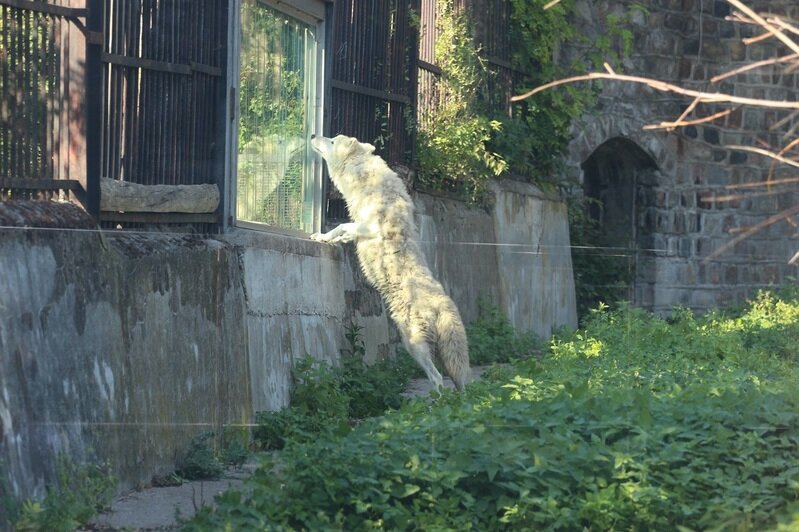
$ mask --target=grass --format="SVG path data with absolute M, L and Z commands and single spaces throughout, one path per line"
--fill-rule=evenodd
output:
M 544 359 L 531 358 L 487 372 L 487 380 L 473 385 L 463 394 L 446 393 L 433 403 L 418 399 L 344 433 L 332 431 L 310 440 L 286 442 L 276 474 L 267 456 L 244 490 L 222 494 L 216 510 L 206 509 L 185 527 L 189 530 L 259 529 L 282 530 L 539 530 L 796 530 L 799 526 L 799 352 L 799 293 L 795 290 L 780 294 L 764 293 L 735 314 L 714 313 L 700 318 L 680 309 L 667 321 L 635 309 L 597 310 L 587 319 L 585 329 L 554 338 Z

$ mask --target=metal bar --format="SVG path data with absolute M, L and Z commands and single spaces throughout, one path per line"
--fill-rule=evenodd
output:
M 10 145 L 11 139 L 11 124 L 10 107 L 11 89 L 0 92 L 0 129 L 0 177 L 7 174 L 11 166 L 11 149 Z M 10 45 L 11 22 L 10 9 L 4 7 L 0 7 L 0 23 L 5 29 L 0 36 L 2 46 L 7 56 L 11 56 L 12 51 Z M 7 58 L 0 62 L 0 82 L 2 82 L 4 87 L 11 87 L 11 77 L 9 67 L 10 62 Z
M 189 64 L 191 70 L 205 74 L 211 76 L 217 77 L 221 77 L 223 72 L 222 68 L 212 66 L 192 61 Z
M 37 1 L 23 0 L 0 0 L 0 5 L 5 5 L 13 8 L 47 14 L 59 17 L 72 18 L 82 18 L 87 16 L 88 12 L 88 8 L 74 8 L 50 4 Z
M 441 68 L 433 64 L 418 58 L 418 64 L 419 68 L 421 68 L 437 75 L 441 75 L 443 72 Z
M 102 118 L 103 96 L 102 86 L 103 76 L 103 67 L 101 59 L 102 45 L 92 44 L 87 38 L 86 43 L 85 64 L 86 132 L 85 131 L 86 147 L 86 208 L 89 214 L 97 219 L 100 211 L 100 182 L 102 166 Z M 86 26 L 89 31 L 102 31 L 103 25 L 103 8 L 104 0 L 87 0 L 88 12 Z
M 103 52 L 102 59 L 104 62 L 116 65 L 170 73 L 180 75 L 190 76 L 196 71 L 210 76 L 221 77 L 223 72 L 221 68 L 194 62 L 190 62 L 190 64 L 180 64 L 133 57 Z
M 200 223 L 207 223 L 214 224 L 218 223 L 220 217 L 215 213 L 164 213 L 142 212 L 122 212 L 100 211 L 100 221 L 136 223 L 142 223 L 165 224 L 173 223 L 177 224 Z
M 207 173 L 212 177 L 212 181 L 219 185 L 220 193 L 220 200 L 218 211 L 220 223 L 223 220 L 227 198 L 230 188 L 225 186 L 224 179 L 225 173 L 224 140 L 227 132 L 226 111 L 227 79 L 222 79 L 213 80 L 213 92 L 212 105 L 214 106 L 215 114 L 212 130 L 208 135 L 212 139 L 213 153 L 213 163 L 207 167 Z M 216 57 L 221 70 L 226 71 L 228 58 L 228 22 L 226 2 L 214 2 L 215 9 L 211 12 L 216 26 L 214 33 L 216 40 L 212 45 L 214 50 L 208 60 L 214 60 L 213 52 L 217 53 Z M 192 144 L 192 162 L 196 161 L 196 155 L 194 151 L 195 144 Z
M 331 82 L 331 86 L 336 89 L 342 90 L 348 92 L 362 95 L 369 96 L 387 101 L 396 102 L 408 105 L 410 104 L 410 98 L 407 96 L 394 94 L 384 91 L 361 86 L 333 79 Z
M 29 178 L 7 177 L 0 177 L 0 189 L 38 190 L 68 190 L 72 191 L 82 189 L 80 181 L 71 179 L 47 179 Z

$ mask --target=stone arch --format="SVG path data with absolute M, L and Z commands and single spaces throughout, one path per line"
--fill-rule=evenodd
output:
M 655 188 L 660 182 L 659 166 L 652 156 L 634 141 L 626 137 L 616 136 L 604 141 L 581 162 L 583 193 L 592 200 L 589 204 L 589 214 L 598 224 L 599 233 L 596 245 L 603 247 L 602 253 L 610 271 L 605 283 L 618 283 L 615 293 L 617 298 L 629 300 L 634 305 L 648 307 L 652 306 L 655 277 L 652 249 L 652 236 L 655 229 L 651 213 L 656 200 Z
M 609 140 L 620 137 L 628 140 L 633 143 L 652 159 L 658 168 L 667 173 L 671 172 L 675 167 L 673 137 L 669 137 L 664 133 L 642 129 L 649 123 L 637 118 L 616 114 L 606 114 L 591 117 L 575 127 L 573 140 L 569 143 L 569 166 L 578 173 L 572 177 L 579 177 L 580 182 L 584 182 L 584 176 L 580 171 L 583 162 L 602 145 Z

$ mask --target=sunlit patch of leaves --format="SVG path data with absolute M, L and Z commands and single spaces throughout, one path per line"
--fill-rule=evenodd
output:
M 545 359 L 531 358 L 492 373 L 488 381 L 471 385 L 465 394 L 446 392 L 435 402 L 416 400 L 383 417 L 370 420 L 343 437 L 327 436 L 302 444 L 288 444 L 280 456 L 279 475 L 265 463 L 243 492 L 229 492 L 220 498 L 217 511 L 206 510 L 188 526 L 189 530 L 262 528 L 293 529 L 621 530 L 727 529 L 734 530 L 795 529 L 799 491 L 799 376 L 797 351 L 771 335 L 797 335 L 799 324 L 793 317 L 799 308 L 795 294 L 763 294 L 735 316 L 717 312 L 701 318 L 679 309 L 668 321 L 632 308 L 594 311 L 583 330 L 558 336 Z

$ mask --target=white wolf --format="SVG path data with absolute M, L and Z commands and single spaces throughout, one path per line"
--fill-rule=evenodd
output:
M 433 362 L 433 356 L 437 357 L 460 391 L 467 384 L 470 374 L 467 339 L 458 309 L 428 268 L 417 242 L 417 232 L 413 220 L 414 206 L 403 182 L 374 151 L 374 146 L 362 143 L 353 138 L 340 135 L 334 138 L 314 137 L 311 142 L 313 147 L 326 161 L 331 179 L 344 197 L 353 221 L 342 224 L 327 233 L 310 235 L 313 240 L 332 243 L 355 241 L 360 265 L 368 281 L 374 285 L 387 302 L 388 309 L 399 330 L 406 349 L 424 370 L 429 380 L 439 388 L 443 385 L 442 377 Z

